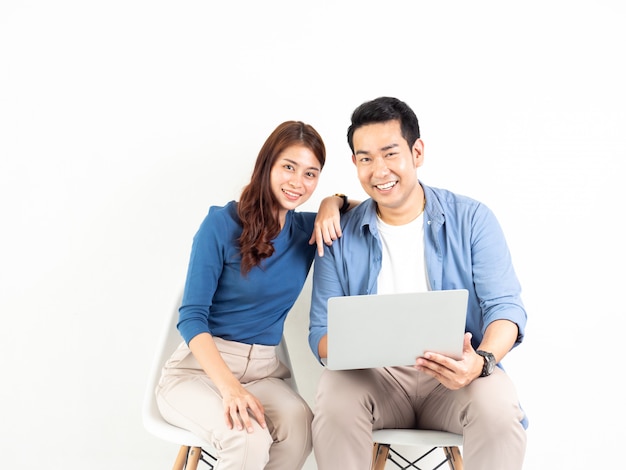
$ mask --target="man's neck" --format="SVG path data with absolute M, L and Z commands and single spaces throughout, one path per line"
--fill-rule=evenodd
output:
M 396 207 L 385 207 L 377 204 L 376 209 L 378 217 L 384 222 L 389 225 L 404 225 L 414 220 L 423 213 L 425 206 L 425 196 L 423 190 L 420 186 L 417 196 L 405 202 L 402 206 Z

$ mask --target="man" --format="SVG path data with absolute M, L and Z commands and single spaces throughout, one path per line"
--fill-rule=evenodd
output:
M 522 342 L 527 315 L 520 297 L 520 288 L 503 233 L 493 213 L 484 205 L 467 197 L 424 185 L 418 179 L 416 171 L 424 162 L 424 144 L 420 138 L 418 120 L 411 108 L 396 98 L 382 97 L 361 105 L 353 113 L 348 139 L 360 183 L 370 198 L 342 218 L 342 237 L 326 248 L 326 256 L 315 258 L 309 340 L 313 352 L 320 360 L 327 356 L 327 299 L 334 296 L 392 293 L 465 288 L 469 295 L 463 356 L 457 360 L 430 352 L 416 359 L 414 366 L 340 371 L 324 370 L 319 381 L 312 431 L 315 457 L 319 470 L 365 470 L 370 468 L 372 456 L 372 430 L 388 428 L 412 428 L 442 430 L 464 434 L 463 457 L 466 470 L 501 470 L 522 468 L 526 444 L 526 418 L 519 404 L 514 385 L 501 367 L 495 367 L 511 349 Z

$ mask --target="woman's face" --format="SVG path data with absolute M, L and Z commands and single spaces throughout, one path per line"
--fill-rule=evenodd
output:
M 271 169 L 271 188 L 279 206 L 279 218 L 282 226 L 284 222 L 286 212 L 296 208 L 308 200 L 316 189 L 321 171 L 321 165 L 319 161 L 311 150 L 301 145 L 293 145 L 284 150 L 277 158 Z

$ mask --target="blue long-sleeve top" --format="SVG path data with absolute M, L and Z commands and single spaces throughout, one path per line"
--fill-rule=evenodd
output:
M 314 225 L 316 213 L 288 211 L 281 233 L 272 241 L 276 252 L 244 276 L 241 272 L 241 255 L 237 241 L 242 231 L 235 200 L 222 207 L 212 206 L 194 237 L 177 328 L 187 343 L 198 334 L 205 332 L 224 339 L 250 344 L 277 345 L 282 337 L 285 318 L 301 292 L 315 255 L 316 247 L 308 244 Z
M 464 196 L 422 184 L 426 198 L 424 214 L 424 233 L 425 261 L 431 290 L 456 289 L 468 289 L 469 295 L 465 330 L 472 333 L 472 344 L 475 349 L 482 340 L 486 328 L 493 320 L 506 319 L 517 324 L 519 333 L 515 346 L 523 340 L 527 317 L 520 295 L 521 290 L 503 232 L 493 213 L 484 204 Z M 376 206 L 373 200 L 368 199 L 342 217 L 341 223 L 343 236 L 325 248 L 324 257 L 316 257 L 313 278 L 313 291 L 310 313 L 309 346 L 319 361 L 318 343 L 327 332 L 327 301 L 332 296 L 377 294 L 377 279 L 381 268 L 382 250 L 376 220 Z

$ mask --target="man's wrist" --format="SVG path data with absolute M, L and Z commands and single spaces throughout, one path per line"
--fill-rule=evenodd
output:
M 481 373 L 478 377 L 485 377 L 490 375 L 494 370 L 496 366 L 496 361 L 494 355 L 490 352 L 482 350 L 477 350 L 476 353 L 481 356 L 482 356 L 483 360 L 483 367 Z

